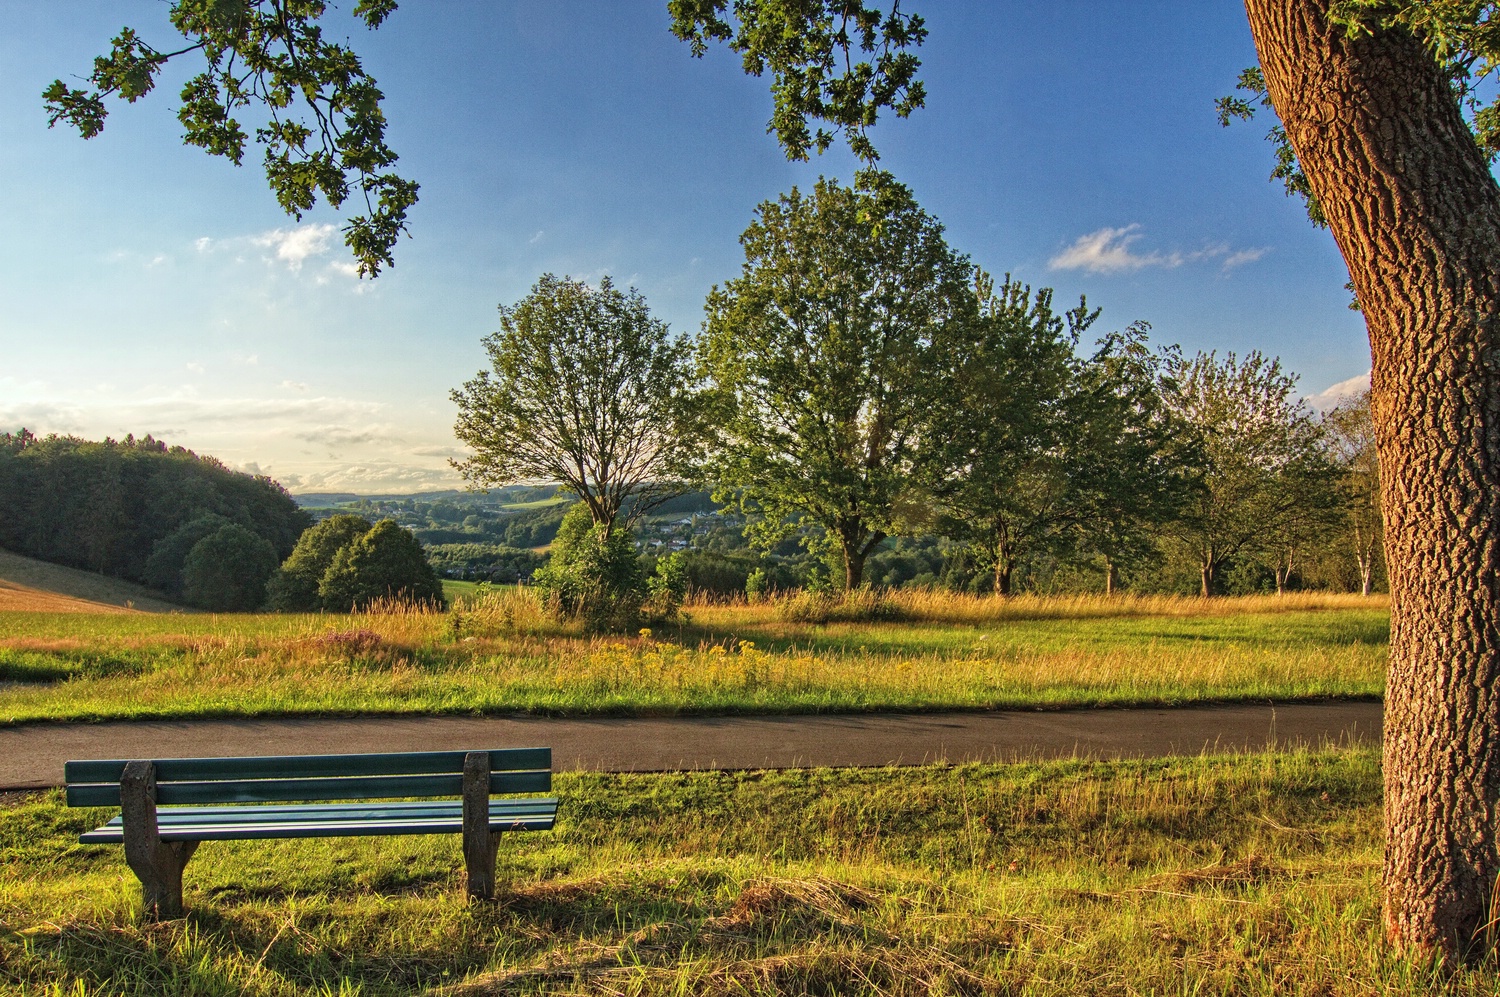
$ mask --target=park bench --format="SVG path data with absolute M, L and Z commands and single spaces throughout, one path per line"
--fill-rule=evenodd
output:
M 65 763 L 66 795 L 68 806 L 121 806 L 121 815 L 79 837 L 82 843 L 124 843 L 127 863 L 140 879 L 148 918 L 182 917 L 182 873 L 187 862 L 201 841 L 375 835 L 461 833 L 469 896 L 486 899 L 494 895 L 496 852 L 501 832 L 552 829 L 558 800 L 550 798 L 491 798 L 491 793 L 541 793 L 551 789 L 551 748 L 514 748 L 501 750 L 143 760 L 84 760 Z M 397 798 L 422 798 L 421 802 L 388 802 Z

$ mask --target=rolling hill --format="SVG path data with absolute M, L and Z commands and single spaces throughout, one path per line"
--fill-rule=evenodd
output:
M 30 558 L 0 549 L 0 612 L 175 612 L 191 611 L 167 601 L 151 590 L 129 582 Z

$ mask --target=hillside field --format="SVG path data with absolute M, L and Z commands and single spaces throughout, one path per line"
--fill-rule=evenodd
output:
M 169 602 L 151 590 L 130 582 L 26 557 L 0 548 L 0 613 L 25 612 L 50 613 L 115 613 L 132 611 L 162 613 L 191 611 Z
M 512 588 L 440 613 L 400 608 L 354 615 L 5 613 L 0 621 L 0 723 L 111 718 L 525 712 L 555 715 L 769 713 L 1128 706 L 1380 696 L 1390 623 L 1384 601 L 1348 596 L 1298 596 L 1203 600 L 1176 598 L 991 599 L 900 594 L 876 607 L 883 620 L 807 620 L 792 602 L 690 606 L 683 622 L 627 636 L 591 638 L 551 623 L 529 590 Z

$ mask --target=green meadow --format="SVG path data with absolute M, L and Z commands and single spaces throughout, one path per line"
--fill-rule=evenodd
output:
M 1388 642 L 1388 609 L 1382 601 L 1345 596 L 1259 597 L 1240 599 L 972 599 L 910 595 L 841 615 L 838 606 L 813 618 L 794 602 L 689 606 L 684 620 L 624 637 L 594 637 L 552 624 L 527 590 L 507 590 L 436 613 L 395 606 L 356 615 L 0 613 L 0 723 L 57 720 L 380 713 L 537 713 L 563 715 L 866 711 L 1082 707 L 1380 696 Z
M 502 893 L 494 904 L 463 901 L 458 836 L 206 843 L 187 866 L 186 920 L 145 924 L 137 887 L 118 846 L 80 846 L 75 836 L 110 813 L 66 809 L 55 792 L 11 797 L 0 813 L 0 993 L 117 995 L 674 994 L 1294 994 L 1343 995 L 1494 994 L 1500 982 L 1492 968 L 1444 977 L 1388 948 L 1379 919 L 1380 773 L 1374 751 L 1353 749 L 1125 762 L 647 775 L 561 774 L 555 781 L 561 804 L 556 832 L 516 835 L 501 846 Z

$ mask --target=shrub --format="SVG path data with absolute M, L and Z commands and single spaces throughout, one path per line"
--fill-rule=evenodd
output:
M 270 542 L 241 526 L 230 523 L 199 540 L 187 555 L 182 568 L 182 597 L 191 605 L 201 608 L 228 611 L 250 611 L 259 608 L 265 599 L 267 581 L 276 569 L 276 552 Z
M 561 618 L 581 620 L 589 630 L 630 632 L 638 627 L 645 590 L 634 542 L 626 530 L 618 527 L 607 532 L 602 524 L 596 526 L 586 505 L 579 503 L 571 508 L 565 516 L 553 544 L 549 563 L 535 573 L 535 583 L 554 613 Z
M 323 608 L 331 611 L 348 612 L 368 608 L 374 601 L 387 599 L 443 605 L 442 587 L 414 535 L 391 520 L 382 520 L 352 541 L 338 549 L 318 586 L 318 596 Z
M 764 601 L 769 594 L 770 584 L 767 574 L 763 569 L 757 568 L 746 577 L 745 588 L 747 600 L 752 604 Z
M 688 575 L 685 560 L 681 553 L 674 553 L 657 561 L 654 573 L 646 580 L 647 598 L 644 608 L 648 620 L 654 623 L 674 622 L 680 617 L 682 603 L 688 587 Z

